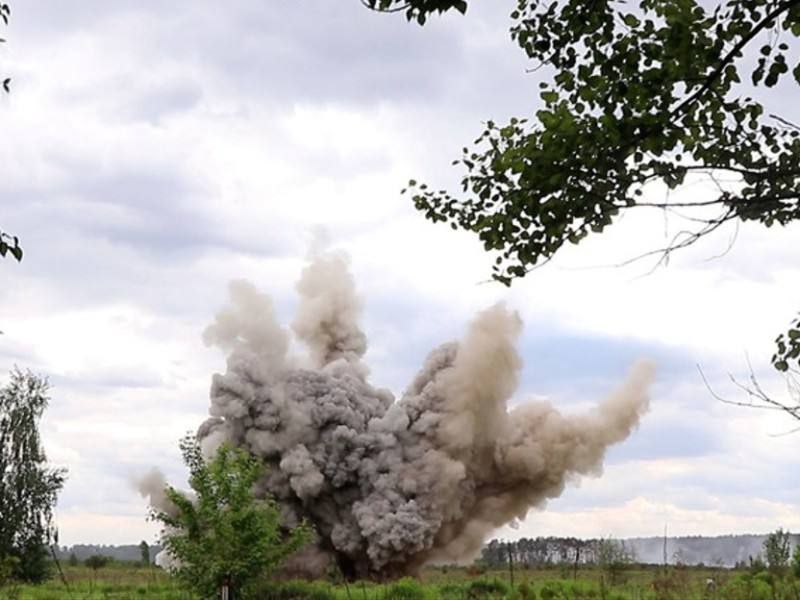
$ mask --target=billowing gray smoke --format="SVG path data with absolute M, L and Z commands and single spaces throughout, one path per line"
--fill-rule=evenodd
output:
M 453 561 L 476 554 L 487 534 L 562 493 L 566 481 L 577 474 L 600 475 L 605 448 L 626 439 L 648 407 L 647 388 L 652 378 L 652 366 L 639 363 L 619 390 L 590 414 L 564 417 L 545 401 L 506 407 L 516 388 L 522 362 L 514 347 L 522 324 L 518 315 L 499 304 L 477 315 L 461 342 L 445 344 L 434 350 L 399 401 L 388 390 L 372 387 L 363 361 L 368 342 L 358 323 L 360 306 L 346 257 L 332 253 L 317 255 L 304 271 L 297 287 L 301 302 L 291 330 L 310 352 L 305 360 L 289 356 L 290 332 L 277 324 L 270 299 L 242 280 L 231 284 L 231 305 L 219 313 L 203 338 L 228 353 L 226 373 L 212 377 L 210 417 L 197 432 L 205 450 L 211 452 L 222 440 L 243 446 L 269 466 L 258 492 L 276 496 L 288 526 L 305 517 L 317 528 L 318 546 L 306 552 L 306 559 L 333 557 L 347 575 L 410 573 L 428 561 Z

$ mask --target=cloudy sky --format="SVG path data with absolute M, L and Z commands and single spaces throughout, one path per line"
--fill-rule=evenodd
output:
M 129 480 L 157 464 L 179 485 L 186 480 L 176 442 L 206 416 L 210 375 L 224 368 L 224 356 L 203 346 L 199 335 L 224 302 L 228 280 L 246 277 L 273 296 L 281 318 L 290 321 L 295 303 L 293 288 L 314 232 L 325 229 L 333 247 L 348 251 L 363 299 L 373 381 L 400 393 L 431 346 L 459 336 L 475 311 L 502 299 L 521 313 L 527 326 L 520 345 L 526 368 L 515 402 L 545 396 L 569 413 L 586 409 L 611 391 L 638 357 L 650 357 L 659 367 L 650 413 L 634 436 L 609 454 L 603 478 L 578 481 L 561 497 L 505 535 L 615 535 L 700 534 L 800 529 L 800 435 L 778 436 L 794 424 L 776 414 L 734 408 L 713 400 L 697 372 L 699 363 L 717 392 L 741 400 L 727 376 L 747 376 L 747 354 L 764 385 L 779 398 L 786 390 L 769 366 L 773 340 L 800 308 L 800 264 L 796 257 L 798 228 L 768 230 L 749 226 L 720 232 L 651 273 L 652 260 L 616 269 L 615 264 L 657 247 L 686 224 L 659 214 L 629 215 L 606 233 L 566 252 L 509 290 L 487 282 L 492 259 L 472 236 L 427 223 L 398 192 L 411 176 L 439 187 L 455 187 L 461 174 L 450 165 L 490 117 L 498 121 L 538 110 L 538 74 L 531 74 L 506 32 L 512 1 L 476 3 L 468 15 L 433 19 L 423 30 L 397 16 L 372 15 L 356 0 L 234 0 L 228 3 L 87 0 L 57 11 L 45 0 L 12 2 L 13 19 L 0 54 L 0 70 L 13 76 L 13 94 L 0 100 L 3 142 L 0 146 L 0 228 L 20 236 L 26 253 L 21 265 L 6 259 L 0 266 L 0 374 L 16 365 L 49 375 L 53 394 L 42 432 L 51 461 L 70 470 L 57 510 L 62 543 L 136 543 L 157 533 Z M 697 180 L 680 192 L 701 200 L 714 192 L 709 182 Z

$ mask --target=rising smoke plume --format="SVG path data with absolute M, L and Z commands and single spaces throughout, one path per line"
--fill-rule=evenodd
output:
M 368 370 L 362 361 L 368 342 L 358 323 L 361 306 L 345 255 L 329 253 L 315 256 L 296 285 L 301 300 L 291 331 L 308 349 L 308 358 L 289 356 L 291 333 L 277 322 L 270 299 L 242 280 L 230 284 L 230 304 L 204 332 L 204 340 L 228 353 L 226 373 L 213 375 L 210 417 L 197 431 L 202 447 L 209 453 L 224 440 L 247 449 L 269 467 L 256 493 L 273 495 L 279 501 L 287 527 L 306 518 L 317 528 L 318 544 L 305 552 L 304 561 L 321 565 L 333 558 L 347 576 L 390 575 L 412 572 L 430 561 L 453 561 L 474 556 L 492 530 L 525 516 L 528 510 L 562 494 L 566 481 L 578 475 L 600 475 L 605 448 L 626 439 L 648 407 L 647 389 L 653 375 L 650 364 L 637 364 L 621 387 L 588 415 L 564 417 L 548 403 L 539 401 L 508 408 L 507 403 L 516 389 L 522 362 L 514 346 L 522 326 L 519 316 L 501 304 L 477 314 L 462 341 L 444 344 L 431 352 L 419 373 L 398 401 L 388 390 L 373 387 L 367 380 Z

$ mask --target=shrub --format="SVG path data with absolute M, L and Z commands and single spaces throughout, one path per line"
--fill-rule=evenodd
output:
M 95 572 L 100 569 L 106 566 L 109 562 L 109 558 L 105 556 L 101 555 L 94 555 L 87 558 L 84 562 L 85 565 L 90 568 Z
M 725 587 L 721 596 L 727 600 L 772 600 L 773 596 L 771 586 L 756 574 L 756 576 L 746 573 L 735 578 Z
M 562 587 L 560 582 L 552 581 L 547 581 L 542 587 L 539 593 L 542 600 L 555 600 L 563 597 L 562 591 Z
M 518 591 L 520 600 L 536 600 L 536 593 L 534 589 L 526 582 L 522 582 L 518 587 Z
M 508 586 L 502 581 L 495 579 L 479 579 L 470 583 L 467 588 L 467 597 L 471 599 L 501 597 L 506 596 L 509 592 Z
M 440 584 L 437 588 L 439 600 L 462 600 L 466 597 L 465 586 L 457 583 L 444 583 L 446 584 Z
M 404 578 L 391 585 L 387 590 L 384 596 L 385 600 L 425 600 L 425 590 L 419 582 L 410 578 Z

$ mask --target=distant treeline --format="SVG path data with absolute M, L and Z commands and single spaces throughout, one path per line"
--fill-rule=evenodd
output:
M 68 561 L 73 554 L 81 563 L 91 556 L 103 556 L 120 561 L 125 561 L 138 562 L 142 560 L 142 554 L 140 545 L 107 545 L 79 544 L 71 546 L 62 546 L 57 549 L 57 555 L 59 560 Z M 148 545 L 150 562 L 154 561 L 156 555 L 160 552 L 161 548 L 159 545 Z
M 661 537 L 634 538 L 616 541 L 619 547 L 629 561 L 647 564 L 675 564 L 719 566 L 731 567 L 748 563 L 762 554 L 765 535 L 726 535 L 713 537 L 696 536 L 667 538 Z M 493 540 L 484 546 L 479 561 L 486 567 L 496 567 L 509 564 L 509 556 L 519 566 L 538 567 L 569 564 L 596 564 L 602 560 L 601 551 L 606 540 L 553 537 L 536 537 L 509 541 Z M 791 539 L 792 547 L 800 543 L 800 535 L 792 534 Z
M 545 537 L 524 538 L 514 541 L 493 540 L 483 547 L 479 562 L 484 566 L 492 568 L 506 565 L 511 561 L 520 566 L 535 567 L 543 567 L 561 564 L 595 564 L 598 559 L 598 547 L 601 540 L 583 540 L 575 538 Z

